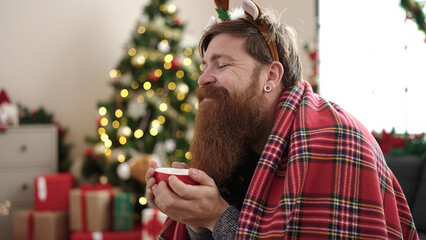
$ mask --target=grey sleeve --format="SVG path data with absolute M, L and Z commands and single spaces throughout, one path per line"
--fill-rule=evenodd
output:
M 214 228 L 212 232 L 206 229 L 199 233 L 195 232 L 189 227 L 187 226 L 188 235 L 191 240 L 206 240 L 210 239 L 221 240 L 234 239 L 236 234 L 236 230 L 238 225 L 238 221 L 240 213 L 234 206 L 230 206 L 222 215 L 219 219 Z
M 230 206 L 223 214 L 219 219 L 214 228 L 212 233 L 213 239 L 221 240 L 234 239 L 235 237 L 240 213 L 236 207 L 232 206 Z

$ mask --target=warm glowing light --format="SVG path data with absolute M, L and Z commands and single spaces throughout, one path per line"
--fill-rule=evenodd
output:
M 113 69 L 114 70 L 111 70 L 109 74 L 111 78 L 117 78 L 121 76 L 121 71 Z
M 195 108 L 197 111 L 199 107 L 199 103 L 197 102 L 196 102 L 194 108 L 195 106 Z
M 132 65 L 134 65 L 136 67 L 141 67 L 145 64 L 146 60 L 146 57 L 142 55 L 136 55 L 132 57 L 131 61 Z
M 191 112 L 192 108 L 192 106 L 190 104 L 184 103 L 180 106 L 181 111 L 187 112 Z
M 107 109 L 104 107 L 99 108 L 99 111 L 98 111 L 101 116 L 103 116 L 107 113 Z
M 103 142 L 106 142 L 108 139 L 109 141 L 109 139 L 108 135 L 104 133 L 104 134 L 101 135 L 100 138 Z
M 102 118 L 100 122 L 101 126 L 104 126 L 104 128 L 107 124 L 108 126 L 108 119 L 104 117 L 105 118 Z
M 112 141 L 108 139 L 108 140 L 104 142 L 105 147 L 110 148 L 112 145 Z
M 112 152 L 113 151 L 109 148 L 106 148 L 105 152 L 105 156 L 107 157 L 111 156 Z
M 166 103 L 161 103 L 159 106 L 159 110 L 163 112 L 167 111 L 168 106 L 167 105 Z
M 164 116 L 160 116 L 157 118 L 160 124 L 164 124 L 166 119 L 165 118 Z
M 131 128 L 127 126 L 126 125 L 123 129 L 123 135 L 127 137 L 129 137 L 132 133 Z
M 146 90 L 152 89 L 151 88 L 151 83 L 150 82 L 146 82 L 143 84 L 143 88 Z
M 204 65 L 200 64 L 199 68 L 202 72 L 203 70 L 203 66 Z
M 129 56 L 134 56 L 136 53 L 136 49 L 134 48 L 130 48 L 128 51 Z
M 167 9 L 170 14 L 172 14 L 176 12 L 176 6 L 172 4 L 169 4 Z
M 171 63 L 173 60 L 173 55 L 172 54 L 168 54 L 164 57 L 164 61 L 167 63 Z
M 105 134 L 106 131 L 105 128 L 101 127 L 98 129 L 98 134 L 100 135 Z
M 158 129 L 154 128 L 152 128 L 150 129 L 150 133 L 152 136 L 156 136 L 158 133 Z
M 163 69 L 169 70 L 171 68 L 172 64 L 169 62 L 165 62 L 163 67 L 165 68 Z
M 120 124 L 118 120 L 114 120 L 112 123 L 112 127 L 116 129 L 119 128 Z
M 174 82 L 170 82 L 168 85 L 168 89 L 171 90 L 177 89 L 176 88 L 176 84 Z
M 127 97 L 129 93 L 127 89 L 122 89 L 120 93 L 121 97 L 126 98 Z
M 121 144 L 123 145 L 126 144 L 127 140 L 126 137 L 122 136 L 119 138 L 120 145 Z
M 140 103 L 144 102 L 144 96 L 143 95 L 139 95 L 137 98 L 137 102 Z
M 186 58 L 183 60 L 183 64 L 186 66 L 187 66 L 191 65 L 192 61 L 190 58 Z
M 141 129 L 137 129 L 134 133 L 135 138 L 139 139 L 140 138 L 142 137 L 144 133 Z
M 176 133 L 176 137 L 179 138 L 183 138 L 184 136 L 184 132 L 182 130 L 178 130 Z
M 157 69 L 154 71 L 154 75 L 157 77 L 161 77 L 162 75 L 162 70 L 161 69 Z
M 139 199 L 139 203 L 142 205 L 146 205 L 148 201 L 147 200 L 145 197 L 140 197 Z
M 183 93 L 178 93 L 177 95 L 177 99 L 180 101 L 184 100 L 186 95 Z
M 188 56 L 192 55 L 193 51 L 191 48 L 187 48 L 184 50 L 184 54 L 187 56 Z
M 146 29 L 145 26 L 139 26 L 138 29 L 138 33 L 141 34 L 145 33 Z
M 162 4 L 159 6 L 159 10 L 163 12 L 167 10 L 167 4 Z
M 153 120 L 151 124 L 153 126 L 151 127 L 158 128 L 160 126 L 160 122 L 157 120 Z
M 126 158 L 125 157 L 123 154 L 119 154 L 117 160 L 120 162 L 124 162 Z
M 154 90 L 151 89 L 147 91 L 146 95 L 149 97 L 155 96 L 153 95 L 155 94 Z
M 139 83 L 136 81 L 132 81 L 131 85 L 132 89 L 136 89 L 139 88 Z
M 115 112 L 115 116 L 118 118 L 121 118 L 123 114 L 123 111 L 121 109 L 117 109 Z
M 191 160 L 191 153 L 190 152 L 186 152 L 185 154 L 185 158 L 189 160 Z
M 183 78 L 184 76 L 184 72 L 182 70 L 178 70 L 176 73 L 176 76 L 179 78 Z

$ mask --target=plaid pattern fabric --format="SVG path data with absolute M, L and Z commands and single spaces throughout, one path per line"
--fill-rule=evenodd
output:
M 376 141 L 364 126 L 338 106 L 323 99 L 313 92 L 311 86 L 306 82 L 301 82 L 298 86 L 284 91 L 280 99 L 274 126 L 260 159 L 242 207 L 236 239 L 419 239 L 415 227 L 409 208 L 402 191 L 395 177 L 386 165 L 383 155 Z M 165 225 L 162 237 L 166 239 L 186 239 L 183 225 L 169 220 Z

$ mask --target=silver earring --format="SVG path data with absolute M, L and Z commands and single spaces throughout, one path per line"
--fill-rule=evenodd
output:
M 270 92 L 272 89 L 271 85 L 267 84 L 264 86 L 264 89 L 266 92 Z

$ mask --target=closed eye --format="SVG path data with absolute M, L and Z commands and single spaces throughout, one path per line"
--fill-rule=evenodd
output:
M 217 68 L 221 69 L 225 68 L 229 66 L 229 64 L 221 64 L 217 66 L 219 67 Z

